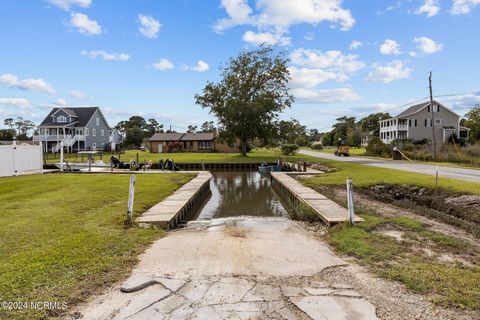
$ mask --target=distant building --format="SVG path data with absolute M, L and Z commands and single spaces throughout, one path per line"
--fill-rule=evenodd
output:
M 181 152 L 208 152 L 233 153 L 240 152 L 240 148 L 239 144 L 229 145 L 219 142 L 216 132 L 210 133 L 156 133 L 149 139 L 150 147 L 150 151 L 154 153 Z
M 66 152 L 73 152 L 85 150 L 105 150 L 113 148 L 121 141 L 121 136 L 109 126 L 99 107 L 59 107 L 53 108 L 50 112 L 38 127 L 38 135 L 34 135 L 33 140 L 42 142 L 44 147 L 44 152 L 60 152 L 62 141 Z
M 416 141 L 426 139 L 432 141 L 432 112 L 433 112 L 435 136 L 436 144 L 447 142 L 451 135 L 455 134 L 460 138 L 468 138 L 469 131 L 470 129 L 460 126 L 460 116 L 442 104 L 434 101 L 432 109 L 429 102 L 427 102 L 410 107 L 395 117 L 385 120 L 380 120 L 380 139 L 385 143 L 390 143 L 395 140 L 409 139 Z

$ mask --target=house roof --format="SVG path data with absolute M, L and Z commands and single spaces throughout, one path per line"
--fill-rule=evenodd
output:
M 180 139 L 183 141 L 203 141 L 214 140 L 215 136 L 214 133 L 185 133 L 183 137 Z
M 430 104 L 430 102 L 423 102 L 425 103 L 418 104 L 410 107 L 405 110 L 395 117 L 401 117 L 419 112 L 419 111 Z
M 185 133 L 156 133 L 148 140 L 151 141 L 177 141 L 181 139 L 184 134 Z
M 47 116 L 42 122 L 39 126 L 59 126 L 59 124 L 53 122 L 52 115 L 61 109 L 63 109 L 67 113 L 73 116 L 78 117 L 77 122 L 74 126 L 81 127 L 86 126 L 89 121 L 95 113 L 99 107 L 75 107 L 73 108 L 53 108 Z M 67 125 L 69 124 L 64 124 Z
M 213 133 L 156 133 L 148 140 L 151 141 L 210 141 L 215 139 L 215 134 Z

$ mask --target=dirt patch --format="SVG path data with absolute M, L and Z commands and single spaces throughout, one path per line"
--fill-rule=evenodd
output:
M 225 232 L 233 237 L 245 238 L 246 237 L 246 233 L 245 230 L 235 226 L 226 226 L 225 228 Z

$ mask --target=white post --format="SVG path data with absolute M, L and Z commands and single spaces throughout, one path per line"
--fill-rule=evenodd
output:
M 346 185 L 347 183 L 347 194 L 348 210 L 349 220 L 352 225 L 354 225 L 355 224 L 355 220 L 354 215 L 355 215 L 354 211 L 353 194 L 353 189 L 352 180 L 351 178 L 347 178 Z
M 63 172 L 64 170 L 64 152 L 63 148 L 64 150 L 63 139 L 60 143 L 60 171 Z
M 438 186 L 438 172 L 439 168 L 437 164 L 436 169 L 436 178 L 435 183 L 436 181 L 436 186 Z
M 135 182 L 135 177 L 133 174 L 130 178 L 129 193 L 128 201 L 127 216 L 127 223 L 130 224 L 132 223 L 133 206 L 134 202 Z
M 44 170 L 43 172 L 43 145 L 42 141 L 39 141 L 40 156 L 41 168 L 41 172 L 43 175 Z

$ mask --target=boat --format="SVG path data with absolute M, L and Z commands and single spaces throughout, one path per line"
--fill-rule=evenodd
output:
M 281 164 L 271 165 L 262 164 L 262 165 L 258 167 L 258 171 L 261 173 L 282 172 L 282 166 Z
M 68 171 L 83 171 L 87 170 L 91 168 L 109 168 L 112 166 L 109 164 L 105 163 L 101 160 L 97 160 L 90 163 L 76 163 L 64 162 L 63 165 L 63 170 Z M 60 163 L 55 163 L 55 166 L 60 169 L 62 168 L 62 164 Z

